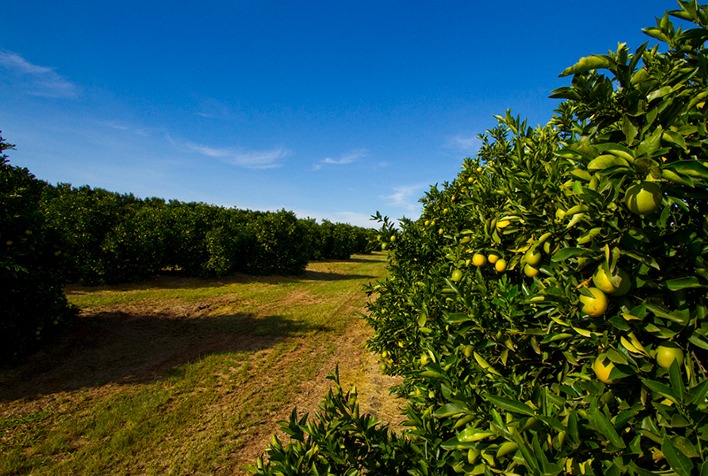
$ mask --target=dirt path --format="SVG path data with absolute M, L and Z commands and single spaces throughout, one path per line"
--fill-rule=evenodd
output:
M 253 428 L 249 435 L 247 444 L 241 449 L 237 458 L 244 464 L 253 464 L 270 444 L 272 434 L 276 433 L 284 444 L 287 440 L 279 430 L 278 422 L 289 419 L 293 407 L 297 407 L 299 416 L 305 413 L 313 414 L 324 399 L 332 382 L 326 377 L 339 365 L 340 383 L 345 390 L 355 385 L 357 389 L 361 413 L 369 413 L 382 422 L 389 423 L 392 428 L 400 428 L 404 418 L 401 408 L 403 404 L 401 400 L 390 395 L 390 388 L 400 382 L 396 378 L 382 374 L 376 356 L 366 350 L 363 345 L 372 332 L 363 319 L 353 321 L 347 332 L 340 336 L 335 344 L 336 352 L 329 357 L 314 379 L 303 382 L 295 400 L 272 415 L 269 421 L 261 427 Z M 234 474 L 239 475 L 247 474 L 239 463 Z

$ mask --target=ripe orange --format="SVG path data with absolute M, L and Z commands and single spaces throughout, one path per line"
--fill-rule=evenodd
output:
M 487 261 L 487 259 L 483 254 L 479 253 L 475 253 L 472 258 L 472 262 L 475 266 L 479 267 L 484 265 Z
M 497 254 L 491 253 L 487 256 L 489 263 L 494 264 L 498 261 L 499 257 Z
M 495 266 L 495 270 L 500 273 L 505 271 L 507 266 L 507 262 L 504 259 L 500 259 L 496 261 Z
M 593 365 L 593 369 L 598 379 L 604 383 L 609 384 L 613 383 L 614 381 L 608 378 L 610 374 L 615 365 L 609 360 L 605 354 L 601 354 L 601 355 L 597 357 Z

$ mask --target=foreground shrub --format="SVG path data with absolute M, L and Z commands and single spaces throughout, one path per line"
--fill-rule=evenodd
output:
M 292 440 L 284 446 L 275 435 L 265 463 L 261 457 L 251 471 L 257 475 L 352 475 L 374 474 L 389 475 L 404 474 L 408 468 L 416 464 L 409 459 L 410 448 L 405 439 L 401 439 L 389 431 L 388 426 L 380 423 L 368 415 L 360 415 L 355 388 L 345 393 L 340 385 L 338 372 L 327 377 L 334 383 L 315 418 L 311 419 L 306 414 L 299 419 L 295 408 L 288 422 L 283 423 L 282 430 Z

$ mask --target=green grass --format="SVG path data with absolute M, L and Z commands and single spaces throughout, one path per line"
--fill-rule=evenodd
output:
M 382 255 L 366 255 L 351 261 L 313 263 L 304 276 L 259 278 L 244 276 L 215 280 L 160 278 L 137 285 L 68 289 L 68 299 L 82 309 L 80 323 L 66 340 L 39 354 L 22 367 L 0 372 L 0 474 L 239 474 L 239 468 L 267 446 L 269 435 L 277 429 L 274 421 L 287 415 L 302 386 L 309 386 L 338 348 L 335 343 L 358 319 L 366 298 L 361 285 L 382 275 L 385 263 Z M 325 394 L 312 396 L 313 407 Z

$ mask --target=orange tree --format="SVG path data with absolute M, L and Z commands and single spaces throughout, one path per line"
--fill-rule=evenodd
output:
M 553 97 L 566 99 L 546 126 L 533 128 L 508 113 L 482 139 L 477 157 L 466 160 L 456 180 L 431 189 L 423 199 L 424 212 L 418 221 L 403 221 L 398 231 L 384 218 L 381 239 L 389 251 L 389 276 L 368 289 L 379 296 L 370 306 L 369 321 L 376 331 L 368 346 L 381 355 L 385 370 L 405 377 L 398 391 L 407 397 L 409 422 L 405 451 L 410 452 L 408 474 L 708 474 L 708 370 L 708 326 L 706 301 L 708 245 L 708 56 L 708 7 L 679 1 L 680 10 L 669 12 L 644 31 L 664 46 L 643 45 L 633 52 L 624 44 L 606 55 L 587 56 L 562 74 L 573 78 L 570 86 L 555 91 Z M 303 474 L 277 466 L 260 465 L 259 474 Z M 670 16 L 687 22 L 688 28 L 676 28 Z M 327 469 L 323 455 L 314 467 Z M 283 460 L 283 447 L 272 453 Z
M 57 245 L 57 235 L 48 225 L 40 209 L 40 197 L 48 184 L 35 178 L 28 169 L 11 165 L 3 151 L 14 147 L 0 138 L 0 365 L 16 361 L 68 323 L 76 316 L 76 309 L 68 304 L 62 288 L 60 249 Z

